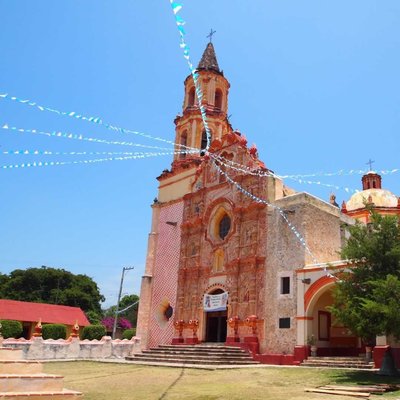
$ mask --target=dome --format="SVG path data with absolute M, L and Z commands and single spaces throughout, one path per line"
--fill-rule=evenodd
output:
M 346 204 L 347 211 L 358 210 L 356 209 L 364 208 L 366 202 L 372 202 L 375 207 L 381 207 L 396 208 L 398 205 L 398 198 L 394 194 L 387 190 L 381 189 L 367 189 L 352 195 L 350 199 Z

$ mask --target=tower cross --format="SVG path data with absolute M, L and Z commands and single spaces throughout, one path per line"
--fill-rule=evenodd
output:
M 212 30 L 214 29 L 211 28 L 210 32 L 207 36 L 207 38 L 211 39 L 210 40 L 210 43 L 212 43 L 212 36 L 217 32 Z
M 369 170 L 372 171 L 372 164 L 376 161 L 374 161 L 370 159 L 369 160 L 366 164 L 369 165 Z

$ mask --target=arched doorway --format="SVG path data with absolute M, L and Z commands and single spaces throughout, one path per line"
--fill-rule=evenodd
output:
M 333 302 L 332 290 L 334 286 L 334 280 L 323 276 L 310 287 L 310 295 L 305 298 L 307 319 L 306 334 L 306 338 L 314 337 L 318 351 L 318 355 L 323 356 L 357 356 L 360 351 L 360 347 L 359 338 L 354 335 L 349 329 L 335 319 L 329 311 L 329 307 Z
M 226 306 L 224 310 L 209 311 L 205 310 L 206 329 L 205 330 L 205 342 L 215 342 L 222 343 L 226 341 L 227 333 L 227 311 Z M 228 293 L 221 289 L 217 289 L 208 294 L 210 295 L 219 295 L 226 294 Z

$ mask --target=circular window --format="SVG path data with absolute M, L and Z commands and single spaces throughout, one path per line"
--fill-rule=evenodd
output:
M 224 239 L 228 234 L 230 230 L 231 226 L 231 220 L 230 218 L 226 213 L 222 218 L 219 223 L 219 237 L 222 239 Z
M 173 309 L 170 304 L 169 304 L 167 308 L 165 309 L 164 314 L 165 318 L 168 320 L 172 317 L 173 313 Z

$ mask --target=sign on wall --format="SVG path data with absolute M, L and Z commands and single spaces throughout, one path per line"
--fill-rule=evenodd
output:
M 221 311 L 226 310 L 227 306 L 228 297 L 228 293 L 224 291 L 224 293 L 214 295 L 206 294 L 204 295 L 203 304 L 204 311 L 208 312 L 215 311 Z

